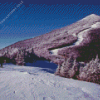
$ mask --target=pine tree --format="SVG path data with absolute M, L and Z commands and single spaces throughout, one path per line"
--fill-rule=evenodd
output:
M 24 57 L 24 51 L 23 50 L 19 50 L 19 52 L 17 54 L 16 58 L 15 58 L 17 66 L 18 65 L 24 65 L 25 64 Z

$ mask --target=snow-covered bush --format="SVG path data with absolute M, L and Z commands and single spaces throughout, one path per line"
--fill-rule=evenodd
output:
M 77 61 L 72 58 L 74 57 L 70 57 L 65 60 L 61 65 L 58 65 L 58 67 L 55 73 L 55 75 L 57 75 L 68 78 L 72 78 L 81 80 L 90 82 L 99 83 L 100 85 L 100 61 L 97 55 L 96 58 L 91 60 L 91 61 L 87 63 L 81 62 L 77 62 Z
M 15 60 L 17 65 L 24 65 L 25 64 L 24 57 L 24 51 L 23 50 L 19 50 L 16 56 Z
M 84 66 L 82 71 L 80 71 L 79 78 L 81 80 L 87 81 L 91 82 L 98 83 L 100 84 L 100 61 L 97 55 L 96 58 L 91 60 L 90 62 L 85 65 L 87 66 Z
M 63 77 L 70 78 L 77 78 L 77 76 L 79 72 L 79 63 L 75 61 L 77 60 L 74 60 L 72 56 L 67 59 L 65 59 L 65 60 L 62 64 L 62 65 L 58 67 L 56 73 L 54 74 L 59 75 Z

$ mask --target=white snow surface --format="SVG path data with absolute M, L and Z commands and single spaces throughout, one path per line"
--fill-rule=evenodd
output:
M 7 64 L 3 66 L 5 67 L 4 68 L 0 68 L 0 100 L 100 100 L 100 85 L 93 83 L 92 83 L 81 81 L 70 79 L 65 78 L 57 76 L 56 76 L 53 74 L 43 71 L 43 68 L 26 66 L 19 66 L 11 64 Z
M 98 22 L 94 24 L 90 27 L 93 28 L 100 28 L 100 22 Z
M 53 49 L 55 50 L 51 50 L 51 53 L 54 55 L 58 55 L 58 50 L 60 49 Z
M 75 43 L 74 45 L 79 45 L 83 40 L 86 36 L 87 31 L 91 29 L 87 29 L 81 32 L 77 35 L 78 39 Z

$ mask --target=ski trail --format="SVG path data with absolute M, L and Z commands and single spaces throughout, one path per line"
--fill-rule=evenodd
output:
M 85 30 L 81 32 L 79 32 L 78 36 L 77 34 L 78 40 L 76 42 L 69 46 L 65 46 L 68 47 L 72 47 L 76 45 L 79 45 L 83 40 L 85 36 L 85 32 L 86 34 L 88 30 L 90 30 L 90 28 Z M 55 50 L 50 50 L 50 53 L 54 55 L 58 55 L 58 50 L 60 50 L 65 47 L 61 47 L 63 48 L 53 49 Z M 74 36 L 76 36 L 75 33 Z
M 86 29 L 83 31 L 79 32 L 79 34 L 77 35 L 75 33 L 73 35 L 75 38 L 77 36 L 78 37 L 78 40 L 76 42 L 69 46 L 65 46 L 68 47 L 72 47 L 76 45 L 78 45 L 83 41 L 84 37 L 87 37 L 85 36 L 88 30 L 89 31 L 91 29 L 100 28 L 100 22 L 96 22 L 95 24 L 91 25 L 91 27 L 87 29 Z M 58 55 L 58 50 L 62 50 L 60 49 L 65 48 L 63 47 L 61 48 L 55 49 L 50 51 L 50 53 L 54 55 Z

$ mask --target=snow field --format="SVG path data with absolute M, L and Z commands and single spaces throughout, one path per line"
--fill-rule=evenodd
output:
M 17 66 L 13 65 L 4 65 L 4 68 L 0 68 L 0 100 L 99 100 L 100 98 L 100 86 L 96 84 L 92 83 L 86 82 L 70 79 L 65 78 L 57 76 L 53 75 L 55 74 L 48 73 L 42 70 L 42 68 L 34 67 Z

